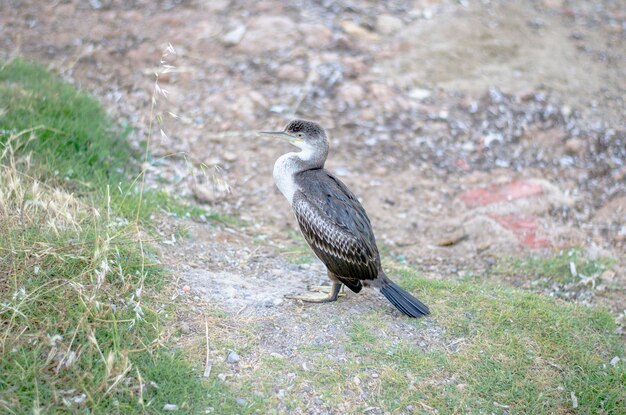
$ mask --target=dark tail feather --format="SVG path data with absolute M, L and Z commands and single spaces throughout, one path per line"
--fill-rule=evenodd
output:
M 430 314 L 429 308 L 419 300 L 392 281 L 386 278 L 386 280 L 380 289 L 381 293 L 399 310 L 406 315 L 410 317 L 417 318 Z

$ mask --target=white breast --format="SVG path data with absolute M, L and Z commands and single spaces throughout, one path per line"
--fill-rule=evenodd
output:
M 292 204 L 294 195 L 297 189 L 294 178 L 294 176 L 298 171 L 298 157 L 297 153 L 287 153 L 280 157 L 275 163 L 273 171 L 273 176 L 275 183 L 278 188 L 288 201 L 291 206 Z

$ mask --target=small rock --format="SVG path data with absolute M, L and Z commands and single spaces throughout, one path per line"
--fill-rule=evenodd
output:
M 373 99 L 378 101 L 381 103 L 387 103 L 392 102 L 396 94 L 392 88 L 382 83 L 372 83 L 369 87 L 370 94 Z
M 377 114 L 375 110 L 371 108 L 367 107 L 367 108 L 362 109 L 360 113 L 360 118 L 363 120 L 368 121 L 372 121 L 376 119 Z
M 285 357 L 281 354 L 276 352 L 271 352 L 273 353 L 270 353 L 271 358 L 272 357 L 281 359 Z
M 456 226 L 458 227 L 453 227 L 449 229 L 445 229 L 442 233 L 441 237 L 437 243 L 438 246 L 446 247 L 454 245 L 463 240 L 468 236 L 465 230 L 462 226 Z
M 389 35 L 394 33 L 402 29 L 403 25 L 402 20 L 392 15 L 387 14 L 383 14 L 377 18 L 376 27 L 377 31 L 385 35 Z
M 269 107 L 269 103 L 261 93 L 257 91 L 249 91 L 249 96 L 254 103 L 264 108 L 264 109 L 268 109 Z
M 224 193 L 216 191 L 213 186 L 205 184 L 206 185 L 194 184 L 192 187 L 192 191 L 194 196 L 198 202 L 209 204 L 213 204 L 223 198 L 225 195 Z M 185 287 L 183 287 L 184 293 L 189 291 L 185 291 Z
M 179 409 L 178 405 L 172 404 L 165 404 L 163 408 L 164 411 L 176 411 Z
M 358 84 L 354 82 L 346 82 L 341 85 L 338 91 L 338 97 L 343 100 L 353 105 L 364 99 L 365 94 L 364 89 Z
M 226 381 L 226 375 L 223 373 L 219 373 L 217 377 L 218 377 L 219 380 L 223 382 Z
M 78 405 L 80 405 L 84 403 L 86 399 L 86 394 L 82 393 L 79 395 L 75 396 L 72 398 L 72 402 Z M 614 364 L 613 366 L 615 366 Z M 618 359 L 619 361 L 619 358 Z
M 285 16 L 274 16 L 262 15 L 253 20 L 248 26 L 243 37 L 239 43 L 237 48 L 245 52 L 256 53 L 258 54 L 270 51 L 289 48 L 300 40 L 300 34 L 297 26 L 294 21 Z
M 378 166 L 374 168 L 373 173 L 378 176 L 386 176 L 388 173 L 388 169 L 383 166 Z
M 610 364 L 614 367 L 618 364 L 621 359 L 617 356 L 616 356 L 611 359 Z
M 493 143 L 501 143 L 503 142 L 503 138 L 501 134 L 499 133 L 490 133 L 483 137 L 483 142 L 486 147 L 490 147 Z
M 566 141 L 565 145 L 565 149 L 568 154 L 573 155 L 580 155 L 584 153 L 585 149 L 585 142 L 581 139 L 577 138 L 573 138 Z
M 222 158 L 226 161 L 231 162 L 235 162 L 233 161 L 237 160 L 237 154 L 233 152 L 227 152 L 229 151 L 222 153 Z
M 568 117 L 572 114 L 572 109 L 570 106 L 564 105 L 561 108 L 561 114 L 565 117 L 567 118 Z
M 186 285 L 182 287 L 182 291 L 186 293 L 188 293 L 190 290 L 190 286 L 188 285 Z
M 286 65 L 281 65 L 276 74 L 279 79 L 288 81 L 297 82 L 301 82 L 306 79 L 306 75 L 304 71 L 301 67 L 295 65 L 289 64 L 284 64 Z
M 431 96 L 431 92 L 426 89 L 416 88 L 409 91 L 408 96 L 412 98 L 421 101 Z
M 360 75 L 364 73 L 368 70 L 367 64 L 361 59 L 352 56 L 342 57 L 342 65 L 344 69 L 344 74 L 346 78 L 356 78 Z
M 238 354 L 234 351 L 230 351 L 227 358 L 227 362 L 232 364 L 236 363 L 240 361 L 240 358 Z
M 374 33 L 370 31 L 356 23 L 350 20 L 345 20 L 340 23 L 343 30 L 349 35 L 355 38 L 367 41 L 377 41 L 379 37 Z
M 243 38 L 246 32 L 246 28 L 243 24 L 239 24 L 229 31 L 223 35 L 220 39 L 223 45 L 229 47 L 237 45 Z
M 243 406 L 247 405 L 247 400 L 244 398 L 236 398 L 235 400 L 237 404 L 241 405 L 242 406 Z
M 324 26 L 320 24 L 305 24 L 307 23 L 299 25 L 300 32 L 304 35 L 304 42 L 308 47 L 313 48 L 322 48 L 330 44 L 333 35 L 331 30 Z

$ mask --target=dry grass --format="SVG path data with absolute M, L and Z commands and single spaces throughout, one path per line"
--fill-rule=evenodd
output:
M 121 166 L 131 166 L 128 153 L 117 151 L 118 139 L 106 125 L 108 121 L 96 102 L 23 62 L 13 62 L 0 70 L 0 94 L 8 104 L 0 116 L 0 370 L 0 412 L 7 413 L 82 411 L 101 413 L 136 413 L 161 411 L 166 404 L 196 413 L 204 400 L 202 385 L 182 356 L 166 348 L 167 334 L 163 327 L 170 306 L 161 301 L 167 293 L 162 271 L 146 240 L 145 212 L 159 208 L 159 199 L 148 193 L 143 206 Z

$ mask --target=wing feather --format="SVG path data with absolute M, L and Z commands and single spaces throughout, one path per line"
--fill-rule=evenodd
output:
M 292 206 L 303 235 L 316 254 L 333 274 L 353 290 L 353 286 L 360 289 L 360 281 L 376 279 L 380 268 L 380 260 L 370 223 L 364 210 L 356 198 L 339 180 L 321 169 L 301 173 L 297 179 L 299 189 L 294 196 Z

